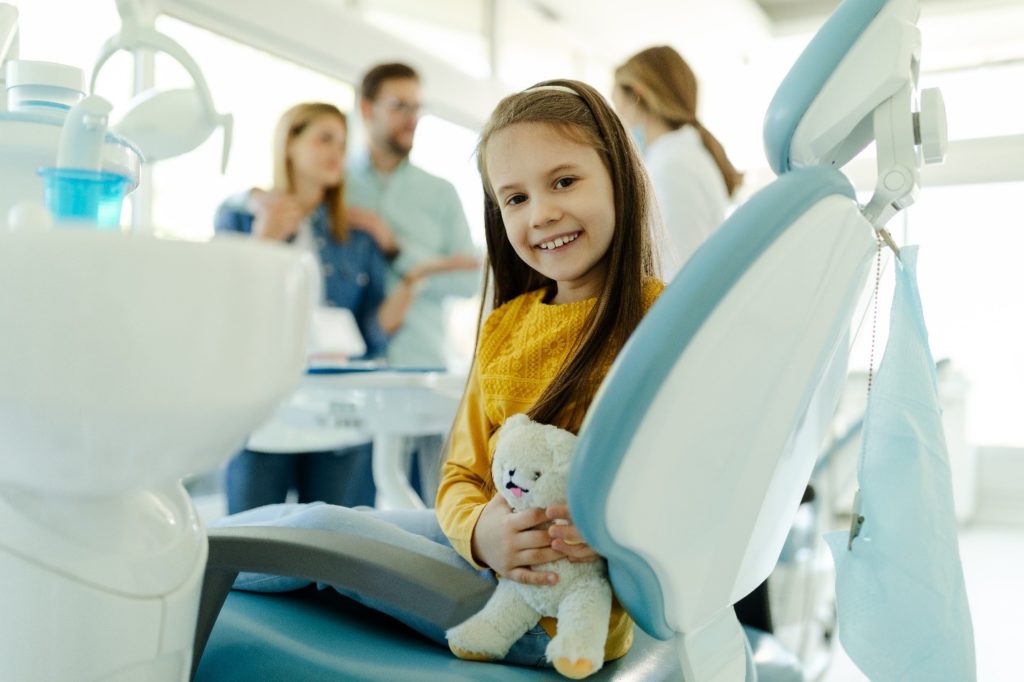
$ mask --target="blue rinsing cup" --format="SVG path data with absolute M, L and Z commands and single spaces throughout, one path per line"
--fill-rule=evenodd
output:
M 131 179 L 121 174 L 85 169 L 48 167 L 37 170 L 44 182 L 44 204 L 53 216 L 55 223 L 89 223 L 104 229 L 119 229 L 122 203 L 125 195 L 131 185 Z

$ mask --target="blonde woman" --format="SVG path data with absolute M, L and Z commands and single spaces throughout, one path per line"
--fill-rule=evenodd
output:
M 731 198 L 742 180 L 742 175 L 733 167 L 720 143 L 703 125 L 697 115 L 697 82 L 695 74 L 678 52 L 667 46 L 647 48 L 631 57 L 615 70 L 612 100 L 620 117 L 631 133 L 644 158 L 668 239 L 662 261 L 662 273 L 668 282 L 700 245 L 723 220 Z
M 274 186 L 268 190 L 254 188 L 229 198 L 219 207 L 215 220 L 215 230 L 250 234 L 259 238 L 282 241 L 313 254 L 320 268 L 316 297 L 320 305 L 351 310 L 367 348 L 366 358 L 383 357 L 390 337 L 399 329 L 421 282 L 437 268 L 427 260 L 410 269 L 390 293 L 386 294 L 387 261 L 376 240 L 364 231 L 349 228 L 344 200 L 345 154 L 348 130 L 346 116 L 332 104 L 314 102 L 295 105 L 281 116 L 274 137 Z M 284 502 L 289 489 L 296 489 L 301 502 L 323 501 L 350 506 L 374 504 L 375 491 L 371 471 L 371 448 L 368 442 L 339 451 L 293 454 L 265 453 L 245 449 L 230 462 L 227 472 L 228 511 L 232 513 L 271 503 Z

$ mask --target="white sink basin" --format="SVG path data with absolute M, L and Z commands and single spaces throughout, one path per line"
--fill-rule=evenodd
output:
M 297 385 L 303 375 L 310 304 L 311 272 L 306 261 L 291 249 L 246 238 L 219 238 L 207 243 L 179 241 L 127 233 L 80 230 L 0 232 L 0 483 L 59 493 L 107 494 L 171 482 L 184 475 L 211 469 L 227 458 Z

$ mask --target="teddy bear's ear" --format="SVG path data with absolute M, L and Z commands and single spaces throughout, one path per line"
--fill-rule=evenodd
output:
M 532 421 L 526 414 L 519 413 L 509 416 L 504 423 L 503 428 L 515 428 L 524 426 Z
M 576 444 L 577 438 L 573 433 L 556 428 L 552 428 L 547 432 L 546 437 L 547 443 L 553 454 L 553 458 L 556 465 L 560 468 L 567 469 L 574 449 Z

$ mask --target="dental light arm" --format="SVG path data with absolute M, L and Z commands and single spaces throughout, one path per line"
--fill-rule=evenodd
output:
M 217 112 L 210 92 L 199 66 L 183 47 L 174 40 L 150 27 L 142 25 L 140 18 L 142 10 L 136 3 L 119 0 L 118 6 L 122 19 L 121 31 L 107 40 L 101 50 L 92 73 L 88 91 L 94 93 L 99 72 L 113 54 L 121 50 L 152 49 L 166 54 L 181 64 L 194 82 L 194 88 L 146 91 L 136 96 L 129 105 L 129 110 L 120 122 L 113 126 L 113 130 L 136 144 L 149 162 L 175 157 L 188 152 L 202 144 L 217 127 L 223 128 L 223 142 L 221 158 L 221 173 L 225 172 L 232 138 L 233 118 L 231 114 L 221 114 Z
M 18 11 L 16 7 L 8 4 L 0 4 L 0 111 L 6 110 L 6 70 L 5 66 L 7 61 L 17 59 L 19 50 L 19 36 Z

